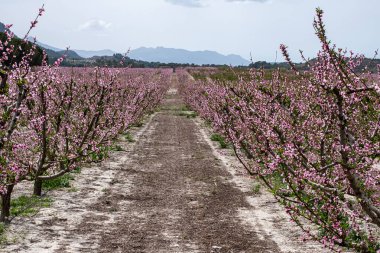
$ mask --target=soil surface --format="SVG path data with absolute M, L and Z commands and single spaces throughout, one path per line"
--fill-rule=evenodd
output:
M 49 193 L 54 201 L 51 207 L 44 208 L 34 217 L 28 219 L 19 217 L 13 221 L 9 232 L 10 244 L 0 248 L 0 252 L 159 252 L 165 253 L 176 252 L 272 252 L 328 252 L 317 244 L 305 243 L 299 240 L 300 231 L 289 221 L 283 211 L 265 190 L 261 189 L 259 195 L 251 193 L 252 179 L 244 175 L 242 168 L 231 155 L 231 150 L 221 151 L 209 139 L 209 132 L 202 124 L 201 120 L 188 117 L 183 112 L 184 105 L 177 92 L 176 79 L 173 75 L 172 85 L 159 111 L 149 117 L 146 121 L 144 127 L 133 131 L 135 142 L 131 143 L 125 140 L 119 140 L 123 151 L 113 153 L 110 159 L 99 165 L 83 169 L 74 182 L 75 191 L 62 190 Z M 25 190 L 25 186 L 18 186 L 19 191 Z

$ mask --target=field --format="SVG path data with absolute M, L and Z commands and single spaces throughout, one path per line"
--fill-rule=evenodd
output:
M 0 252 L 303 252 L 380 252 L 380 75 L 366 70 L 357 71 L 364 59 L 334 47 L 327 38 L 321 10 L 317 9 L 314 28 L 322 45 L 320 53 L 302 71 L 292 62 L 286 46 L 281 45 L 282 53 L 290 67 L 286 69 L 265 70 L 261 68 L 206 67 L 164 68 L 60 67 L 63 57 L 49 65 L 44 54 L 40 64 L 33 64 L 37 46 L 17 47 L 12 46 L 14 35 L 7 31 L 0 45 L 1 56 L 0 61 L 0 191 L 1 199 Z
M 310 243 L 304 245 L 298 237 L 303 233 L 290 223 L 281 208 L 265 189 L 255 185 L 260 183 L 249 178 L 231 154 L 231 149 L 223 150 L 210 140 L 211 132 L 200 119 L 195 119 L 181 114 L 187 110 L 177 92 L 178 81 L 174 75 L 171 81 L 171 86 L 159 110 L 145 118 L 142 126 L 129 129 L 133 142 L 121 136 L 117 143 L 121 151 L 113 151 L 108 159 L 98 165 L 82 167 L 80 174 L 75 174 L 68 188 L 62 188 L 47 193 L 54 202 L 48 207 L 43 207 L 36 216 L 29 217 L 17 216 L 13 222 L 8 235 L 9 244 L 3 250 L 7 252 L 66 252 L 98 250 L 105 253 L 114 250 L 122 252 L 154 252 L 156 248 L 160 248 L 161 252 L 218 252 L 241 251 L 280 252 L 285 249 L 295 252 L 302 249 L 312 252 L 320 252 L 323 247 Z M 31 184 L 21 183 L 15 190 L 15 194 L 31 189 Z M 294 241 L 290 245 L 286 241 Z

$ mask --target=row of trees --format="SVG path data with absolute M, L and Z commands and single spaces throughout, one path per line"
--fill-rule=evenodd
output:
M 321 42 L 321 50 L 312 62 L 306 62 L 310 71 L 302 72 L 296 69 L 289 56 L 286 46 L 280 45 L 285 58 L 293 69 L 293 73 L 276 72 L 269 81 L 265 76 L 264 70 L 252 70 L 250 82 L 243 78 L 237 82 L 215 81 L 210 78 L 196 82 L 183 73 L 181 91 L 187 103 L 203 117 L 212 123 L 215 130 L 225 136 L 232 144 L 238 157 L 248 172 L 262 180 L 285 207 L 288 214 L 303 229 L 306 237 L 318 240 L 332 249 L 339 245 L 357 249 L 362 252 L 377 252 L 380 248 L 379 240 L 380 216 L 380 168 L 375 166 L 379 163 L 380 151 L 380 74 L 358 73 L 354 70 L 362 63 L 364 56 L 356 55 L 337 48 L 328 41 L 322 19 L 323 11 L 318 8 L 314 24 L 315 32 Z
M 71 171 L 81 163 L 93 161 L 105 149 L 110 146 L 115 138 L 157 105 L 165 94 L 168 74 L 170 70 L 166 72 L 152 70 L 97 68 L 65 68 L 59 67 L 64 58 L 58 59 L 54 64 L 48 65 L 45 53 L 40 67 L 32 67 L 36 49 L 36 45 L 29 48 L 21 46 L 17 47 L 12 43 L 14 36 L 7 27 L 4 39 L 0 41 L 0 180 L 1 212 L 0 221 L 7 221 L 10 214 L 11 195 L 15 185 L 23 180 L 34 180 L 34 195 L 41 195 L 43 181 L 59 177 Z M 36 25 L 37 19 L 44 12 L 41 8 L 37 17 L 32 23 L 30 29 Z

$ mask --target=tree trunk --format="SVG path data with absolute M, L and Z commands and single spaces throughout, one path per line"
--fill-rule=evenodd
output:
M 42 186 L 43 180 L 36 178 L 34 182 L 34 187 L 33 194 L 37 196 L 41 196 L 42 194 Z
M 1 195 L 1 202 L 2 200 L 1 210 L 0 221 L 3 222 L 7 222 L 10 215 L 11 200 L 11 196 L 14 186 L 15 185 L 11 185 L 7 186 L 7 191 L 6 193 Z

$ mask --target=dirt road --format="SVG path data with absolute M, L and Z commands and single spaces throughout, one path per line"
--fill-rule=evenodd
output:
M 226 167 L 225 161 L 216 155 L 210 144 L 205 131 L 194 119 L 181 115 L 182 101 L 176 92 L 175 78 L 173 84 L 160 110 L 149 119 L 144 128 L 136 131 L 136 143 L 120 142 L 125 151 L 114 153 L 109 161 L 98 167 L 83 170 L 74 183 L 77 191 L 52 193 L 52 197 L 55 201 L 51 207 L 43 209 L 37 216 L 30 219 L 16 218 L 12 230 L 15 242 L 0 250 L 6 252 L 164 252 L 283 252 L 324 252 L 314 245 L 306 245 L 296 241 L 296 235 L 281 223 L 293 227 L 285 218 L 278 216 L 279 208 L 271 199 L 267 199 L 265 193 L 255 199 L 250 191 L 242 189 Z M 261 204 L 262 208 L 251 206 Z

